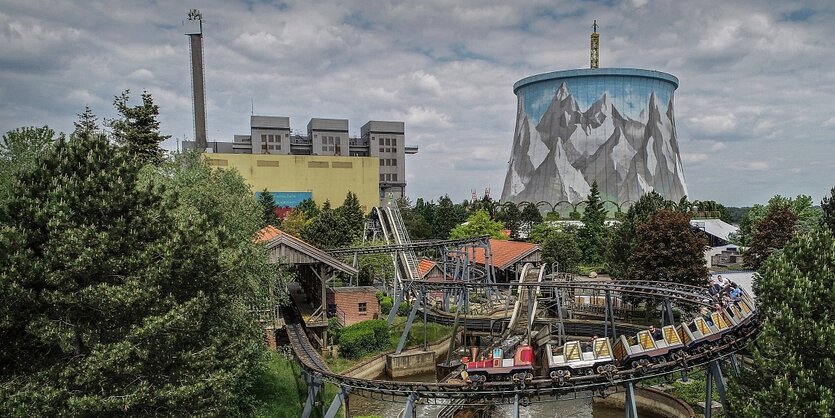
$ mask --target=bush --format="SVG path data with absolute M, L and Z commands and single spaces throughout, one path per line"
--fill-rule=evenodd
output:
M 405 301 L 403 303 L 402 301 L 398 308 L 398 316 L 407 316 L 409 315 L 411 310 L 411 306 L 412 305 Z
M 338 318 L 336 317 L 332 317 L 328 319 L 328 334 L 331 338 L 334 344 L 339 344 L 340 339 L 343 327 Z
M 387 321 L 379 319 L 380 320 L 369 320 L 357 323 L 343 329 L 340 338 L 340 351 L 344 357 L 355 359 L 372 352 L 383 350 L 389 347 L 390 343 Z
M 379 300 L 381 312 L 384 315 L 388 315 L 390 312 L 393 306 L 393 302 L 394 302 L 392 298 L 388 296 L 384 296 Z

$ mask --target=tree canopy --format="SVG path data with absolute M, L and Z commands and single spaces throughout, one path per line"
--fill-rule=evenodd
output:
M 263 346 L 261 334 L 245 304 L 259 286 L 258 279 L 242 267 L 250 253 L 240 251 L 245 244 L 253 247 L 251 230 L 235 230 L 222 220 L 239 214 L 222 214 L 180 198 L 181 187 L 173 186 L 152 174 L 144 181 L 137 161 L 99 135 L 82 134 L 69 140 L 61 138 L 37 159 L 35 165 L 23 169 L 11 199 L 0 210 L 0 319 L 0 416 L 113 415 L 179 416 L 186 415 L 240 415 L 252 408 L 247 395 Z M 244 198 L 256 207 L 250 191 Z M 250 214 L 261 224 L 257 209 Z
M 26 127 L 13 130 L 4 134 L 0 143 L 0 205 L 11 197 L 13 185 L 18 179 L 18 175 L 20 171 L 33 168 L 37 158 L 57 139 L 54 131 L 46 126 L 41 127 Z
M 707 244 L 704 238 L 694 232 L 689 221 L 689 215 L 672 210 L 662 209 L 649 216 L 646 220 L 636 225 L 636 241 L 626 269 L 625 280 L 651 280 L 666 281 L 692 285 L 704 285 L 708 272 L 704 255 L 704 250 Z
M 161 146 L 162 142 L 171 137 L 160 133 L 158 120 L 159 106 L 155 104 L 150 93 L 145 92 L 141 95 L 142 104 L 134 106 L 129 105 L 130 94 L 129 90 L 125 90 L 121 95 L 115 97 L 114 106 L 120 116 L 109 122 L 113 136 L 118 143 L 124 146 L 129 154 L 136 158 L 143 164 L 159 165 L 163 160 L 164 152 Z M 84 117 L 80 122 L 84 123 Z
M 794 235 L 797 229 L 798 218 L 789 205 L 785 203 L 778 203 L 769 206 L 767 213 L 757 222 L 749 247 L 744 253 L 744 261 L 747 266 L 757 271 L 772 253 L 781 249 Z
M 467 218 L 467 223 L 459 225 L 452 229 L 450 234 L 450 238 L 455 239 L 488 235 L 492 238 L 501 239 L 509 239 L 502 231 L 505 226 L 500 222 L 491 220 L 488 213 L 484 210 L 478 210 Z
M 583 258 L 586 263 L 593 264 L 601 263 L 605 246 L 606 232 L 605 222 L 607 213 L 600 196 L 596 180 L 592 184 L 582 216 L 583 226 L 577 233 L 578 244 L 583 254 Z
M 763 322 L 762 330 L 752 348 L 754 365 L 734 384 L 730 386 L 733 417 L 835 417 L 835 312 L 835 302 L 835 238 L 831 232 L 821 229 L 792 238 L 782 251 L 769 258 L 755 277 L 760 316 Z

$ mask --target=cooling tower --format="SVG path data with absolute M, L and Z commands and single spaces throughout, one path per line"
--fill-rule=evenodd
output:
M 597 182 L 603 200 L 613 202 L 625 209 L 645 194 L 654 191 L 675 202 L 687 194 L 675 129 L 673 99 L 679 80 L 670 74 L 649 70 L 618 68 L 596 68 L 553 72 L 532 76 L 519 81 L 513 86 L 517 99 L 517 118 L 510 160 L 502 194 L 502 201 L 538 203 L 545 201 L 559 211 L 571 210 L 570 206 L 587 198 L 592 182 Z

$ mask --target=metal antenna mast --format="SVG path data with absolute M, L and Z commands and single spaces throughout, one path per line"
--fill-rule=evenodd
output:
M 599 68 L 599 33 L 597 33 L 598 25 L 596 20 L 594 20 L 593 27 L 593 32 L 591 35 L 591 40 L 590 63 L 590 68 Z

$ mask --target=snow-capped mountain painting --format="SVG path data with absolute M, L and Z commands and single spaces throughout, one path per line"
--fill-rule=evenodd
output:
M 545 108 L 544 103 L 535 104 L 520 91 L 518 113 L 511 156 L 501 200 L 517 202 L 548 202 L 553 205 L 561 201 L 575 203 L 585 199 L 593 181 L 597 181 L 603 200 L 629 204 L 635 202 L 644 194 L 654 191 L 669 199 L 677 201 L 687 193 L 678 146 L 674 121 L 672 88 L 662 90 L 623 88 L 614 95 L 607 90 L 595 97 L 590 97 L 586 90 L 583 99 L 590 103 L 584 107 L 574 98 L 567 82 L 562 82 Z M 528 111 L 527 106 L 542 108 L 539 118 L 535 111 Z M 645 90 L 645 96 L 635 90 Z

